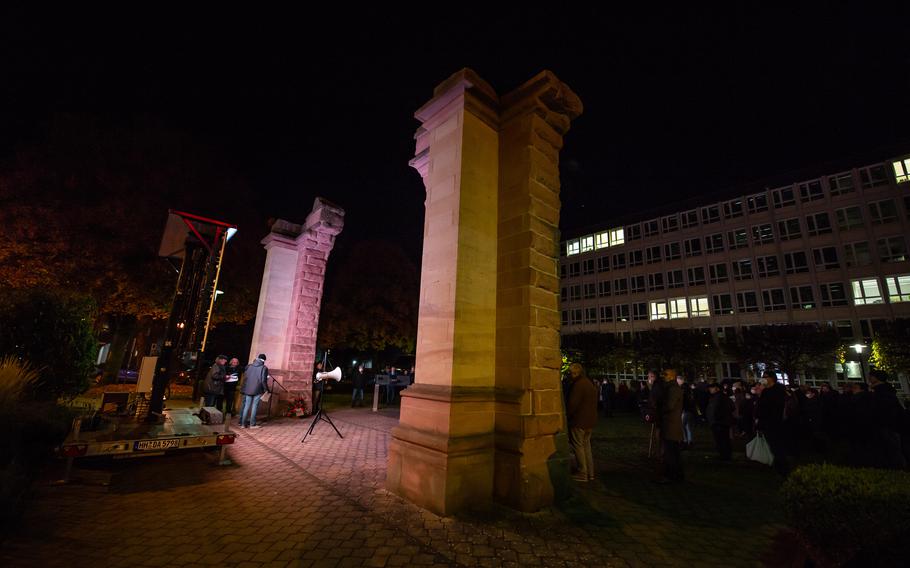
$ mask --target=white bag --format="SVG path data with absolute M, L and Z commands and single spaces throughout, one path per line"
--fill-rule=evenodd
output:
M 271 393 L 267 391 L 261 395 L 261 402 L 268 403 L 271 397 Z
M 759 432 L 754 439 L 749 442 L 746 446 L 746 454 L 749 459 L 769 466 L 773 465 L 774 457 L 767 442 L 762 433 Z

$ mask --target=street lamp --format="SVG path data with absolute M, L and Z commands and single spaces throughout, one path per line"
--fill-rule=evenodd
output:
M 857 354 L 861 372 L 861 378 L 865 383 L 866 380 L 863 362 L 862 355 L 867 346 L 861 343 L 856 343 L 850 346 Z

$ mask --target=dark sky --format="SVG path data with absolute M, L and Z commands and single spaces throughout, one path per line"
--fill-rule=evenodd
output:
M 633 14 L 613 8 L 523 8 L 470 10 L 463 16 L 433 17 L 425 4 L 411 16 L 375 9 L 344 8 L 336 13 L 214 13 L 172 13 L 54 12 L 52 18 L 6 14 L 0 23 L 0 160 L 24 143 L 40 143 L 40 125 L 56 112 L 80 112 L 128 122 L 135 116 L 153 116 L 214 146 L 230 172 L 243 178 L 256 191 L 260 215 L 302 220 L 318 193 L 347 209 L 346 240 L 387 234 L 417 255 L 422 229 L 423 190 L 418 175 L 406 165 L 413 153 L 414 111 L 430 97 L 434 86 L 460 67 L 471 67 L 503 94 L 544 68 L 551 69 L 581 97 L 586 109 L 568 134 L 563 154 L 563 230 L 567 230 L 827 160 L 910 143 L 910 55 L 906 9 L 874 13 L 838 4 L 769 13 L 754 4 L 719 12 L 686 4 L 686 10 L 665 11 L 654 6 Z

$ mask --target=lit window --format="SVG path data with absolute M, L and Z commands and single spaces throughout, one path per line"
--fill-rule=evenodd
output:
M 669 300 L 669 318 L 671 319 L 688 318 L 687 303 L 687 298 L 676 298 Z
M 813 309 L 816 307 L 815 303 L 813 290 L 811 286 L 806 285 L 802 286 L 791 287 L 790 290 L 791 302 L 793 309 Z
M 785 310 L 786 308 L 784 293 L 783 289 L 776 288 L 778 289 L 768 289 L 762 291 L 763 305 L 765 311 L 774 311 Z
M 566 254 L 568 256 L 580 253 L 580 240 L 567 241 L 567 250 Z
M 743 248 L 748 246 L 748 235 L 745 228 L 742 228 L 727 232 L 728 249 L 733 250 L 739 248 Z
M 602 232 L 595 235 L 595 248 L 600 249 L 605 248 L 609 246 L 609 232 Z
M 707 296 L 689 298 L 689 312 L 691 317 L 707 317 L 710 315 L 709 304 Z
M 860 169 L 860 175 L 862 182 L 864 188 L 870 188 L 888 184 L 888 178 L 884 164 L 877 164 L 875 165 L 866 167 Z
M 889 276 L 885 278 L 886 285 L 888 293 L 890 303 L 905 302 L 910 301 L 910 275 L 900 275 L 896 276 Z
M 841 231 L 863 226 L 862 209 L 858 206 L 854 206 L 836 210 L 836 218 L 838 227 Z
M 610 245 L 613 246 L 624 244 L 624 232 L 623 228 L 616 228 L 609 231 L 610 235 Z
M 849 193 L 854 191 L 854 185 L 852 175 L 849 171 L 845 173 L 829 176 L 828 181 L 831 195 L 835 196 Z
M 883 299 L 878 280 L 874 277 L 869 279 L 857 279 L 851 281 L 854 300 L 854 305 L 866 305 L 883 303 Z
M 813 180 L 799 184 L 800 196 L 801 202 L 807 202 L 822 199 L 824 198 L 824 194 L 820 180 Z
M 910 158 L 905 158 L 905 159 L 894 161 L 892 164 L 897 183 L 902 183 L 910 181 Z
M 657 320 L 668 319 L 668 314 L 667 303 L 663 301 L 656 302 L 650 302 L 650 320 Z
M 772 226 L 771 224 L 762 224 L 751 227 L 752 232 L 753 242 L 757 244 L 764 244 L 773 242 L 774 238 Z
M 594 236 L 587 236 L 580 239 L 581 243 L 581 252 L 588 252 L 594 249 Z
M 892 237 L 878 239 L 878 248 L 881 262 L 902 262 L 908 259 L 906 242 L 903 236 L 894 236 Z
M 837 282 L 833 283 L 820 284 L 822 303 L 823 307 L 845 306 L 848 305 L 848 300 L 845 287 L 843 283 Z

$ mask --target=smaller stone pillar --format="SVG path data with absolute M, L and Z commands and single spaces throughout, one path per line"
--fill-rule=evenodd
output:
M 250 355 L 250 361 L 260 353 L 267 354 L 267 365 L 272 376 L 281 383 L 291 396 L 301 396 L 308 400 L 308 409 L 312 411 L 312 372 L 314 364 L 319 317 L 327 261 L 337 236 L 342 231 L 344 210 L 317 196 L 312 211 L 302 226 L 278 219 L 272 226 L 272 231 L 262 242 L 267 251 L 267 255 Z

